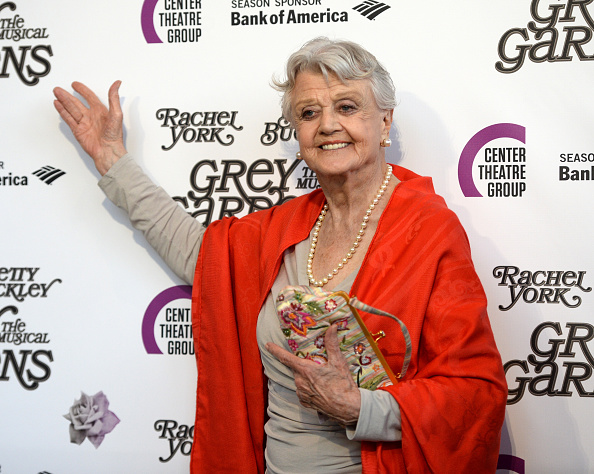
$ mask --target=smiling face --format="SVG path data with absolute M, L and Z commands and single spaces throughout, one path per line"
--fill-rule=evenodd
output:
M 332 74 L 327 82 L 322 74 L 305 71 L 298 74 L 291 100 L 293 120 L 297 133 L 302 157 L 319 178 L 334 177 L 351 173 L 375 174 L 378 170 L 382 172 L 384 160 L 384 150 L 380 145 L 382 140 L 389 137 L 389 132 L 392 119 L 392 111 L 381 110 L 377 105 L 368 80 L 355 80 L 344 83 Z

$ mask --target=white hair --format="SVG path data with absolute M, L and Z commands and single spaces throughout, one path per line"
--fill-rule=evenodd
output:
M 289 122 L 293 122 L 291 106 L 291 95 L 294 89 L 297 76 L 301 71 L 320 72 L 328 80 L 330 74 L 336 75 L 343 83 L 350 80 L 369 80 L 374 98 L 379 108 L 383 110 L 390 110 L 396 107 L 395 88 L 388 72 L 371 53 L 356 43 L 342 40 L 331 40 L 325 37 L 318 37 L 306 43 L 297 51 L 290 56 L 286 66 L 286 74 L 287 78 L 284 82 L 273 77 L 272 85 L 275 89 L 283 93 L 281 103 L 283 117 Z

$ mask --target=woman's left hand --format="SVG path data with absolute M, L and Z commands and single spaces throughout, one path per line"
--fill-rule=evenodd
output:
M 322 413 L 344 425 L 356 424 L 359 416 L 361 401 L 360 392 L 352 378 L 345 358 L 340 351 L 337 326 L 333 325 L 327 331 L 325 337 L 325 346 L 328 357 L 328 363 L 324 365 L 319 364 L 310 360 L 300 358 L 273 343 L 266 343 L 266 349 L 282 363 L 293 370 L 298 398 L 303 406 L 314 409 Z

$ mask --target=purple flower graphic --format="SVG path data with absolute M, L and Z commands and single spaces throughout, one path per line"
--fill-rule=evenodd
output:
M 307 335 L 307 331 L 308 327 L 315 326 L 316 322 L 308 313 L 295 309 L 289 309 L 282 311 L 281 316 L 283 321 L 296 333 L 304 337 L 308 336 Z M 295 307 L 299 308 L 300 304 Z
M 106 396 L 101 391 L 92 396 L 87 395 L 82 391 L 80 400 L 75 400 L 67 415 L 63 416 L 71 422 L 69 427 L 71 443 L 80 444 L 87 438 L 97 448 L 101 445 L 106 434 L 110 433 L 120 421 L 118 417 L 108 409 L 109 402 Z

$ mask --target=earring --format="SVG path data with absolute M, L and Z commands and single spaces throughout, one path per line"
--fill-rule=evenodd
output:
M 296 153 L 296 158 L 299 160 L 303 159 L 302 158 L 301 153 L 299 152 Z
M 380 144 L 381 147 L 390 147 L 392 142 L 391 141 L 389 138 L 384 138 Z

